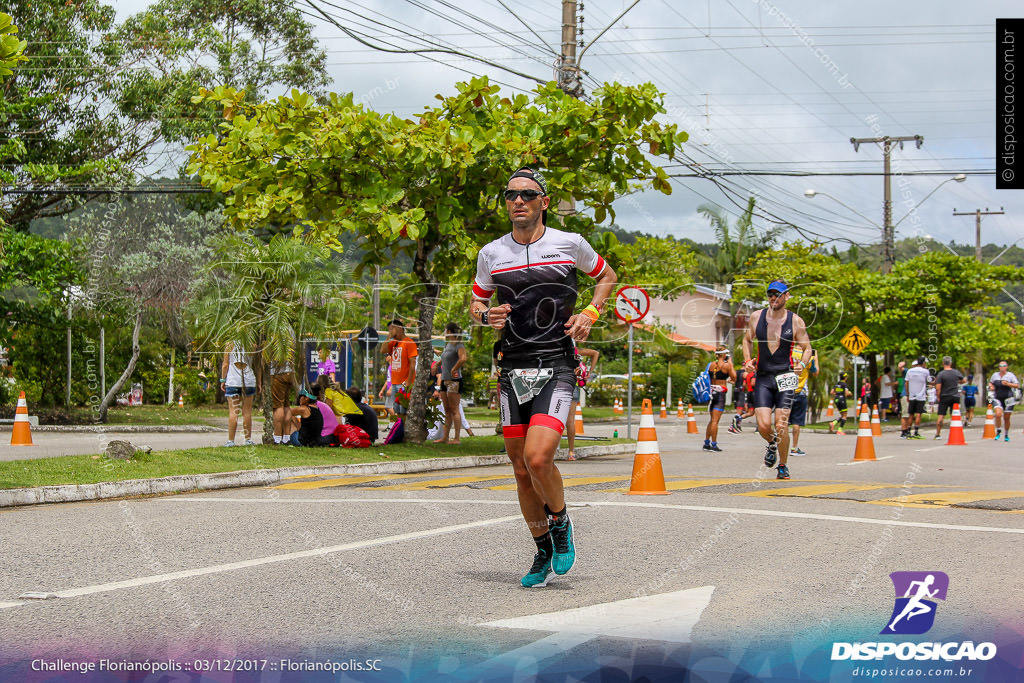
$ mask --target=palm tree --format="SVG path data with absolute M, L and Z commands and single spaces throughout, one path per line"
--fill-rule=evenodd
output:
M 718 247 L 713 254 L 698 254 L 699 275 L 707 284 L 729 287 L 746 271 L 750 262 L 759 254 L 771 248 L 784 230 L 781 226 L 770 227 L 760 234 L 753 226 L 753 215 L 756 199 L 751 196 L 743 213 L 731 228 L 722 207 L 704 204 L 698 207 L 698 211 L 707 218 L 715 232 Z M 734 320 L 740 305 L 739 301 L 729 300 L 729 336 L 726 344 L 732 347 Z
M 188 307 L 188 319 L 198 345 L 222 349 L 229 342 L 254 352 L 253 364 L 262 380 L 262 404 L 265 421 L 263 443 L 273 443 L 273 421 L 270 388 L 270 363 L 291 361 L 298 372 L 297 360 L 302 357 L 295 347 L 304 334 L 320 335 L 339 323 L 346 301 L 341 289 L 348 280 L 348 270 L 330 258 L 331 253 L 326 247 L 307 244 L 300 239 L 277 233 L 265 244 L 250 236 L 231 234 L 219 240 L 216 249 L 222 260 L 209 267 L 195 289 L 193 298 Z

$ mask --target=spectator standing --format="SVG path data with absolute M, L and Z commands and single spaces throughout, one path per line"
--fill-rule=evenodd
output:
M 577 380 L 573 390 L 572 401 L 570 407 L 570 418 L 566 426 L 568 453 L 567 458 L 575 461 L 575 411 L 581 397 L 581 393 L 585 389 L 580 385 L 586 383 L 587 378 L 593 372 L 600 355 L 597 350 L 577 347 L 576 352 L 579 362 L 575 370 Z M 589 359 L 589 369 L 585 359 Z
M 292 365 L 290 361 L 279 362 L 270 362 L 271 384 L 271 395 L 273 414 L 274 435 L 273 439 L 275 445 L 279 445 L 287 441 L 286 430 L 290 422 L 290 395 L 294 385 L 294 374 Z
M 415 381 L 415 359 L 419 353 L 416 344 L 406 336 L 404 323 L 396 318 L 388 326 L 390 341 L 388 354 L 390 361 L 390 385 L 385 401 L 385 405 L 392 416 L 405 411 L 396 400 L 399 391 L 412 386 Z
M 464 345 L 460 340 L 461 329 L 455 322 L 449 322 L 445 328 L 445 346 L 441 353 L 440 370 L 439 394 L 444 410 L 444 424 L 441 436 L 435 443 L 449 443 L 449 436 L 450 431 L 454 425 L 454 437 L 450 443 L 460 444 L 460 432 L 463 426 L 460 408 L 463 389 L 463 367 L 469 357 Z
M 335 382 L 336 365 L 330 355 L 330 349 L 326 346 L 322 346 L 319 350 L 319 362 L 317 368 L 318 379 L 321 376 L 327 376 L 332 384 Z
M 883 423 L 887 421 L 887 414 L 891 404 L 895 388 L 897 384 L 892 378 L 891 374 L 892 370 L 890 366 L 886 366 L 883 371 L 883 375 L 878 379 L 879 389 L 879 405 L 880 419 Z
M 250 359 L 244 348 L 229 343 L 224 355 L 221 368 L 222 382 L 225 386 L 224 392 L 227 399 L 229 408 L 228 425 L 229 439 L 224 445 L 230 447 L 235 445 L 238 416 L 241 411 L 243 419 L 243 429 L 245 437 L 244 446 L 258 445 L 251 440 L 252 424 L 252 411 L 253 397 L 260 388 L 257 378 L 251 366 Z
M 960 385 L 964 383 L 965 379 L 962 373 L 952 367 L 952 358 L 948 356 L 943 356 L 943 370 L 936 375 L 933 383 L 938 396 L 938 406 L 935 439 L 940 439 L 943 420 L 945 414 L 952 411 L 952 406 L 960 401 Z
M 908 403 L 905 378 L 906 376 L 906 361 L 900 361 L 897 366 L 896 375 L 897 386 L 896 390 L 898 403 L 899 414 L 901 425 L 901 438 L 905 438 L 909 431 L 910 422 L 909 418 Z
M 798 447 L 799 437 L 801 429 L 805 424 L 808 407 L 808 397 L 807 382 L 811 374 L 815 375 L 819 373 L 817 351 L 812 349 L 809 362 L 805 364 L 798 376 L 799 380 L 798 387 L 794 394 L 793 406 L 790 415 L 790 422 L 792 433 L 792 442 L 791 455 L 804 457 L 807 453 Z

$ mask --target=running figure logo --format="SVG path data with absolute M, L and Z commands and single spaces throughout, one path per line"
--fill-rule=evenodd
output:
M 903 571 L 890 574 L 896 593 L 895 605 L 887 626 L 879 633 L 886 634 L 916 635 L 925 633 L 933 627 L 937 604 L 934 599 L 945 600 L 949 583 L 948 575 L 938 571 L 919 572 Z

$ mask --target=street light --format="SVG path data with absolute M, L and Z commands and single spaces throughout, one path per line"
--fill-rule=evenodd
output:
M 960 183 L 964 182 L 967 178 L 966 174 L 960 173 L 940 183 L 920 201 L 915 203 L 914 207 L 898 221 L 888 230 L 863 214 L 831 195 L 827 193 L 810 189 L 805 190 L 804 196 L 809 199 L 819 195 L 826 196 L 854 213 L 882 231 L 883 241 L 892 239 L 895 232 L 895 228 L 929 198 L 940 188 L 947 183 L 953 181 Z M 887 251 L 883 250 L 884 253 L 893 254 L 893 245 L 889 243 Z

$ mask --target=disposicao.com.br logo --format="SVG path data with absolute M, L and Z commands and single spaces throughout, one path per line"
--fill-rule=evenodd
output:
M 895 603 L 892 613 L 880 635 L 920 635 L 930 630 L 934 624 L 938 604 L 936 600 L 946 600 L 950 578 L 942 571 L 903 571 L 890 574 L 895 590 Z M 997 650 L 995 644 L 988 642 L 976 644 L 971 641 L 955 642 L 834 642 L 831 655 L 831 660 L 879 660 L 891 655 L 900 660 L 986 661 L 995 657 Z

